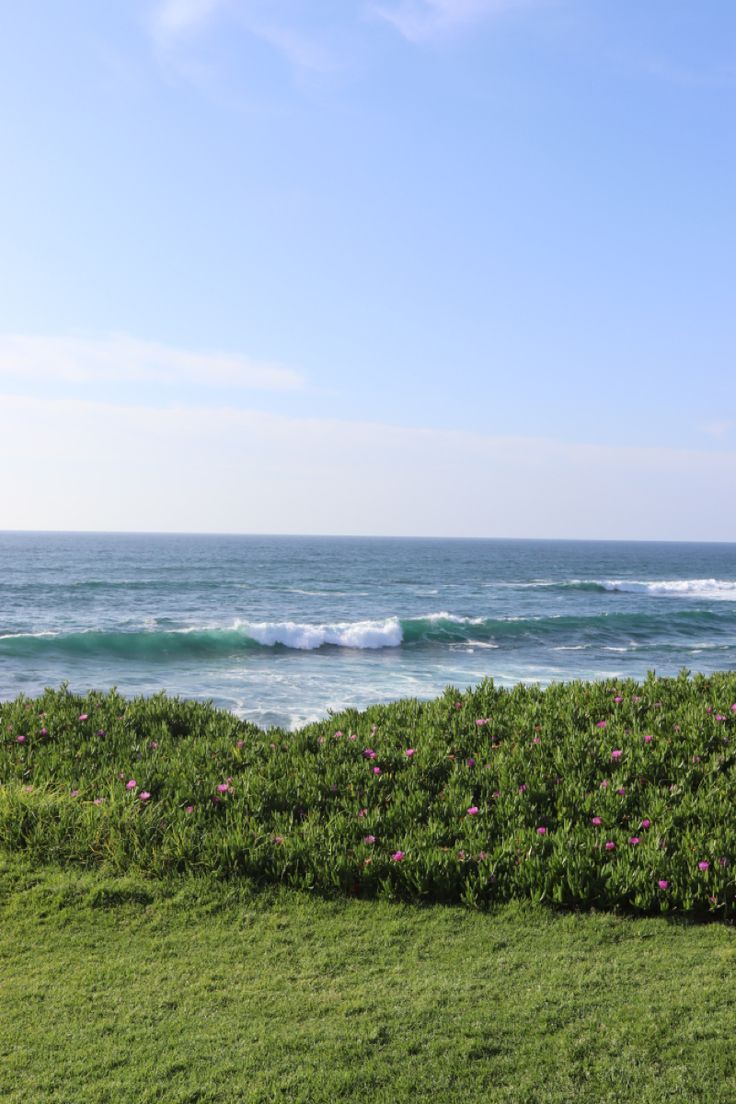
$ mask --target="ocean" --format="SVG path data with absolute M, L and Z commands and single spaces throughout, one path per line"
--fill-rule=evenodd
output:
M 127 695 L 166 692 L 212 702 L 260 725 L 294 727 L 340 709 L 408 697 L 429 698 L 451 685 L 462 689 L 490 676 L 500 685 L 578 679 L 644 677 L 649 670 L 669 676 L 683 668 L 703 672 L 736 668 L 736 545 L 687 543 L 47 533 L 0 533 L 0 699 L 33 694 L 66 681 L 73 690 L 117 688 Z

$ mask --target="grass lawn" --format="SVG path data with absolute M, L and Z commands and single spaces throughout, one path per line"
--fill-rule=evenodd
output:
M 87 1104 L 164 1101 L 168 1104 L 251 1102 L 507 1102 L 537 1104 L 686 1101 L 733 1104 L 736 1090 L 736 931 L 720 923 L 696 925 L 665 918 L 620 919 L 610 914 L 563 914 L 517 902 L 484 914 L 446 905 L 422 908 L 379 900 L 328 900 L 276 888 L 258 896 L 235 881 L 224 885 L 211 878 L 157 880 L 31 865 L 6 858 L 0 864 L 0 1097 L 7 1104 Z

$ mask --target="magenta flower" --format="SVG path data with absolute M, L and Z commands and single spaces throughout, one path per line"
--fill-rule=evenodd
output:
M 375 775 L 379 775 L 383 772 L 381 772 L 381 768 L 378 766 L 374 766 L 373 769 L 373 774 Z
M 194 805 L 187 805 L 185 809 L 185 813 L 189 815 L 193 813 L 194 809 Z
M 638 845 L 640 842 L 640 838 L 636 836 L 631 836 L 633 837 L 629 837 L 629 844 L 630 844 L 634 846 Z
M 230 792 L 230 786 L 228 782 L 218 784 L 216 788 L 218 793 L 223 794 Z
M 343 734 L 341 730 L 337 730 L 334 734 L 335 739 L 336 738 L 340 738 Z
M 466 760 L 466 766 L 469 768 L 473 768 L 476 764 L 476 762 L 474 758 L 471 757 Z
M 591 818 L 591 824 L 596 827 L 601 826 L 602 820 L 600 816 L 595 816 Z
M 518 791 L 519 793 L 523 793 L 527 791 L 528 787 L 527 788 L 527 784 L 524 783 L 519 786 Z
M 651 821 L 650 820 L 645 818 L 641 821 L 641 825 L 642 829 L 649 829 L 651 825 Z
M 376 838 L 373 834 L 369 834 L 363 837 L 363 842 L 366 844 L 371 845 L 376 842 Z
M 475 722 L 477 726 L 483 726 L 488 724 L 490 719 L 491 718 L 478 718 Z
M 366 759 L 372 760 L 377 757 L 377 753 L 371 748 L 365 748 L 362 754 Z
M 537 827 L 536 831 L 538 835 L 543 836 L 547 834 L 547 828 L 543 826 L 538 826 L 540 827 Z
M 22 744 L 26 743 L 26 736 L 22 734 L 19 734 L 16 738 L 17 743 Z
M 406 752 L 405 753 L 406 757 L 411 759 L 414 755 L 415 753 L 415 749 L 413 748 L 409 748 L 404 751 Z
M 621 796 L 625 796 L 626 791 L 624 787 L 621 787 L 616 790 L 617 795 Z
M 132 778 L 126 783 L 126 790 L 130 791 L 137 788 L 137 781 Z
M 615 848 L 615 843 L 616 842 L 608 840 L 605 845 L 605 849 L 608 851 L 613 851 Z
M 401 851 L 402 850 L 398 850 L 392 854 L 390 859 L 394 862 L 399 862 L 403 860 L 405 856 L 405 852 Z
M 616 704 L 620 703 L 624 700 L 622 696 L 615 696 L 613 700 Z
M 653 738 L 654 737 L 650 734 L 645 734 L 643 738 L 644 742 L 648 744 L 652 742 Z
M 44 736 L 44 737 L 48 735 L 48 730 L 45 726 L 40 729 L 39 735 Z
M 467 808 L 467 816 L 476 816 L 479 812 L 479 808 L 474 805 Z
M 608 723 L 604 720 L 600 721 L 596 723 L 596 728 L 602 729 L 606 727 Z
M 660 879 L 657 884 L 660 890 L 664 890 L 668 889 L 669 885 L 668 881 L 664 879 Z
M 79 720 L 80 722 L 85 721 L 89 718 L 87 713 L 83 713 L 79 715 Z
M 151 797 L 151 793 L 147 791 L 143 791 L 138 795 L 141 802 L 147 802 Z
M 698 863 L 698 867 L 703 873 L 709 869 L 710 863 L 704 860 L 699 862 Z
M 533 745 L 537 745 L 541 743 L 541 739 L 539 736 L 535 736 L 532 741 Z
M 612 749 L 611 758 L 613 761 L 617 761 L 621 758 L 622 754 L 622 749 Z

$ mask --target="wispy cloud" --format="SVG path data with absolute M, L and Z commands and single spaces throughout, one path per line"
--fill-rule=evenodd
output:
M 512 9 L 524 7 L 539 0 L 395 0 L 391 6 L 372 5 L 371 9 L 373 13 L 393 26 L 408 40 L 415 43 L 438 38 L 462 30 L 491 17 L 500 15 Z
M 305 28 L 299 18 L 299 6 L 288 0 L 191 0 L 159 0 L 150 17 L 150 26 L 156 47 L 166 54 L 170 63 L 172 55 L 207 29 L 217 15 L 226 18 L 234 30 L 256 38 L 268 44 L 296 70 L 319 73 L 329 73 L 340 67 L 326 41 L 319 34 Z
M 171 40 L 180 35 L 195 31 L 207 23 L 217 10 L 225 6 L 224 0 L 164 0 L 154 8 L 151 20 L 151 27 L 158 40 Z
M 277 391 L 295 390 L 303 386 L 303 379 L 297 371 L 276 364 L 252 360 L 241 355 L 218 351 L 207 352 L 193 351 L 119 334 L 97 339 L 55 336 L 0 335 L 0 381 L 21 381 L 28 384 L 37 381 L 56 381 L 68 384 L 130 382 L 170 385 L 191 384 L 212 384 L 237 388 Z
M 188 405 L 120 404 L 79 399 L 0 395 L 0 519 L 6 528 L 118 529 L 149 530 L 463 535 L 467 536 L 628 537 L 654 539 L 734 539 L 734 521 L 723 505 L 736 481 L 736 451 L 572 444 L 535 437 L 505 437 L 451 430 L 320 418 L 303 418 L 243 408 Z M 647 486 L 647 495 L 621 494 L 622 487 Z M 478 509 L 489 497 L 493 487 L 492 509 Z

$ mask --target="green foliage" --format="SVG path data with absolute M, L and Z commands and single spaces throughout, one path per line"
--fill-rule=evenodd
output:
M 406 701 L 344 713 L 296 732 L 261 730 L 211 706 L 159 696 L 126 701 L 114 691 L 78 697 L 64 688 L 0 705 L 0 847 L 27 852 L 34 860 L 102 864 L 111 871 L 202 872 L 335 893 L 417 901 L 461 902 L 475 909 L 518 898 L 571 907 L 626 908 L 650 913 L 678 910 L 732 917 L 736 896 L 736 674 L 689 677 L 685 671 L 677 678 L 615 683 L 576 683 L 499 689 L 490 680 L 464 695 L 451 688 L 433 702 Z

